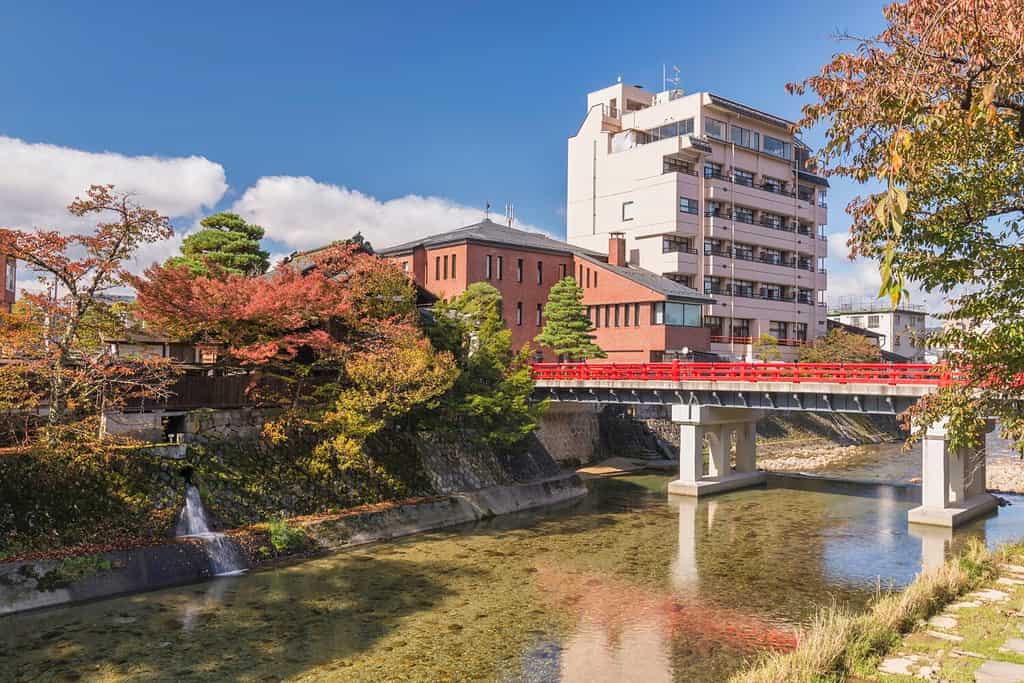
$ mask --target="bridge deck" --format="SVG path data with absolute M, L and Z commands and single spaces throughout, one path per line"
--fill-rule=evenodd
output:
M 672 363 L 633 364 L 592 363 L 534 364 L 533 371 L 537 398 L 571 402 L 657 404 L 693 403 L 726 407 L 805 411 L 898 414 L 925 395 L 954 380 L 944 368 L 930 365 L 754 363 Z

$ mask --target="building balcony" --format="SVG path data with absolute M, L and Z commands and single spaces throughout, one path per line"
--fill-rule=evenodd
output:
M 746 336 L 726 336 L 711 334 L 711 343 L 728 344 L 752 344 L 757 342 L 757 338 Z M 796 347 L 806 345 L 806 341 L 796 339 L 778 338 L 777 341 L 780 346 L 791 346 Z

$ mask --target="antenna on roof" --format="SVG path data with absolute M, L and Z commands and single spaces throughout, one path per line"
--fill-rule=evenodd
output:
M 485 204 L 485 220 L 489 220 L 489 214 L 491 206 L 490 202 L 488 200 Z
M 507 203 L 505 208 L 506 212 L 506 219 L 508 227 L 512 227 L 515 217 L 515 208 L 513 203 Z

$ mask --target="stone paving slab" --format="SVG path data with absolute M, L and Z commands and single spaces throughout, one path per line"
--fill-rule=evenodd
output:
M 1002 570 L 1006 572 L 1021 574 L 1024 574 L 1024 565 L 1006 564 L 1000 564 L 999 567 Z
M 955 617 L 940 614 L 929 619 L 927 623 L 932 626 L 941 629 L 949 630 L 957 628 L 958 621 Z
M 962 636 L 934 630 L 928 630 L 924 632 L 930 636 L 935 638 L 952 642 L 960 642 L 964 640 Z
M 992 661 L 985 661 L 975 673 L 975 679 L 976 683 L 1020 683 L 1024 682 L 1024 665 L 1006 662 Z
M 1017 586 L 1024 585 L 1024 580 L 1013 578 L 1004 577 L 1000 577 L 996 582 L 998 584 L 1010 586 Z
M 999 649 L 1000 652 L 1022 655 L 1024 652 L 1024 639 L 1018 638 L 1010 638 Z
M 953 603 L 947 606 L 947 611 L 956 611 L 962 609 L 979 607 L 983 604 L 979 601 L 962 601 L 960 602 Z
M 972 598 L 986 602 L 1001 602 L 1006 600 L 1010 596 L 1006 592 L 994 589 L 984 589 L 967 594 L 967 597 Z

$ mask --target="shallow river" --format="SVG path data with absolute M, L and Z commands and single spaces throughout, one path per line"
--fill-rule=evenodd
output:
M 719 681 L 765 648 L 791 646 L 793 630 L 822 605 L 837 601 L 861 608 L 879 586 L 902 586 L 920 569 L 921 559 L 977 534 L 991 544 L 1019 536 L 1024 518 L 1024 498 L 1011 498 L 1015 504 L 958 532 L 952 539 L 908 529 L 903 488 L 851 486 L 844 494 L 774 487 L 725 494 L 705 501 L 667 499 L 667 476 L 638 476 L 594 481 L 589 498 L 563 510 L 508 516 L 470 527 L 366 547 L 291 566 L 191 586 L 0 619 L 0 680 L 276 680 Z

